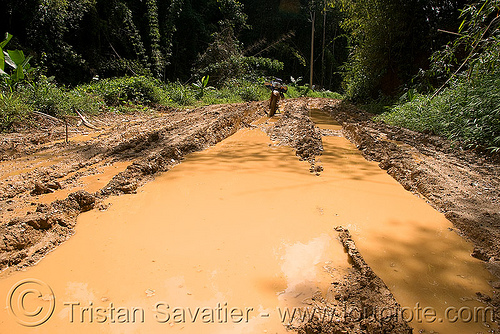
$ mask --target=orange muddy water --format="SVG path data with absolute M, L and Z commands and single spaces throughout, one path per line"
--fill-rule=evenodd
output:
M 244 129 L 213 147 L 188 156 L 181 164 L 139 189 L 138 193 L 109 199 L 110 207 L 104 212 L 94 210 L 80 215 L 74 236 L 35 266 L 0 279 L 0 300 L 7 301 L 7 306 L 0 311 L 0 333 L 287 333 L 282 321 L 285 311 L 306 305 L 314 293 L 325 293 L 333 278 L 340 279 L 350 265 L 333 228 L 339 225 L 349 228 L 365 260 L 386 283 L 407 312 L 416 333 L 421 329 L 443 333 L 486 333 L 488 329 L 480 320 L 461 321 L 483 305 L 473 301 L 476 292 L 492 293 L 487 283 L 490 277 L 480 261 L 469 256 L 473 248 L 450 229 L 452 224 L 421 199 L 405 190 L 374 163 L 364 160 L 355 147 L 342 137 L 323 137 L 324 153 L 320 158 L 324 170 L 319 177 L 309 173 L 309 163 L 299 161 L 290 148 L 274 146 L 260 129 Z M 311 114 L 319 126 L 338 130 L 329 117 L 315 112 Z

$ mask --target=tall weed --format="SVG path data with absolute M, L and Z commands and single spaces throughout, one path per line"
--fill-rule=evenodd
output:
M 417 131 L 434 133 L 462 143 L 467 148 L 487 148 L 491 151 L 500 151 L 500 70 L 493 73 L 486 73 L 469 78 L 463 75 L 456 79 L 450 87 L 444 90 L 432 100 L 429 95 L 418 95 L 410 102 L 396 106 L 389 112 L 378 116 L 378 120 L 394 125 L 405 127 Z

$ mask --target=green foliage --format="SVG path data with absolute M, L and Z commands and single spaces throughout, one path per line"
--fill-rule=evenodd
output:
M 71 114 L 76 110 L 80 110 L 89 113 L 97 114 L 102 106 L 102 102 L 95 96 L 89 94 L 79 87 L 71 91 L 59 86 L 52 79 L 42 76 L 37 80 L 32 82 L 19 88 L 17 94 L 23 100 L 26 105 L 29 105 L 30 109 L 45 113 L 56 117 L 62 115 Z
M 372 114 L 379 115 L 391 111 L 394 105 L 394 100 L 388 97 L 384 96 L 381 97 L 375 100 L 370 100 L 366 103 L 362 104 L 358 104 L 358 107 L 367 112 Z
M 206 76 L 196 84 L 203 88 L 203 95 L 200 95 L 200 88 L 194 85 L 188 86 L 178 82 L 163 83 L 155 79 L 146 77 L 126 77 L 110 79 L 97 80 L 90 84 L 78 86 L 74 91 L 78 91 L 81 94 L 91 94 L 100 98 L 108 105 L 113 106 L 118 106 L 129 105 L 129 103 L 137 104 L 174 106 L 175 107 L 251 101 L 268 99 L 268 93 L 262 83 L 236 79 L 228 81 L 219 89 L 207 89 L 209 77 Z
M 237 96 L 243 102 L 256 101 L 265 100 L 269 98 L 269 91 L 263 84 L 262 80 L 258 81 L 238 80 L 233 79 L 225 84 L 224 89 L 230 90 L 233 96 Z M 236 102 L 241 102 L 239 101 L 233 101 Z
M 247 22 L 248 16 L 244 12 L 244 8 L 243 4 L 238 1 L 234 0 L 217 0 L 218 6 L 221 13 L 224 19 L 219 24 L 229 26 L 238 31 L 244 28 L 249 28 L 246 22 Z
M 113 37 L 113 44 L 110 43 L 113 50 L 112 45 L 118 43 L 119 46 L 124 44 L 128 46 L 125 56 L 134 56 L 135 62 L 138 66 L 148 67 L 148 56 L 147 58 L 145 47 L 141 33 L 134 21 L 133 13 L 126 3 L 118 2 L 111 12 L 111 23 L 115 26 L 119 21 L 122 25 L 122 29 L 116 30 L 109 26 L 109 28 Z M 139 73 L 131 67 L 128 67 L 129 73 L 124 69 L 120 72 L 114 72 L 119 74 L 127 73 L 131 74 L 130 72 L 137 74 Z M 113 60 L 108 59 L 100 64 L 100 67 L 106 67 L 106 63 Z M 121 64 L 126 63 L 128 59 L 126 60 L 119 57 Z
M 181 106 L 194 105 L 196 101 L 195 93 L 190 89 L 186 86 L 178 82 L 170 83 L 165 85 L 165 95 L 167 96 L 169 103 L 175 106 Z
M 5 57 L 3 49 L 8 43 L 12 38 L 14 36 L 8 33 L 7 33 L 4 41 L 0 42 L 0 66 L 1 74 L 4 74 L 5 66 Z
M 53 78 L 40 77 L 40 79 L 30 84 L 19 89 L 20 95 L 28 102 L 32 109 L 41 112 L 54 116 L 57 116 L 70 113 L 71 111 L 68 107 L 66 101 L 65 92 L 53 82 Z
M 303 10 L 310 1 L 220 0 L 39 0 L 27 1 L 5 0 L 0 15 L 0 20 L 11 31 L 16 31 L 15 46 L 35 56 L 33 62 L 46 76 L 55 76 L 58 83 L 74 86 L 87 82 L 97 75 L 102 78 L 129 76 L 152 76 L 163 81 L 193 82 L 193 73 L 211 76 L 211 84 L 221 87 L 224 80 L 244 76 L 253 80 L 263 75 L 304 75 L 309 56 L 310 32 L 309 11 Z M 317 19 L 318 32 L 325 23 L 325 61 L 321 68 L 321 87 L 338 86 L 338 67 L 346 56 L 345 41 L 338 26 L 338 10 L 327 7 L 325 21 Z M 225 31 L 232 31 L 237 52 L 202 64 L 197 63 L 199 55 L 203 55 L 212 41 Z M 317 34 L 316 43 L 321 39 L 321 34 Z M 217 46 L 212 50 L 222 50 Z M 316 59 L 321 54 L 317 50 Z M 203 73 L 198 70 L 207 68 Z
M 153 74 L 156 78 L 160 78 L 163 76 L 165 65 L 164 56 L 160 49 L 160 41 L 161 37 L 160 32 L 158 14 L 158 8 L 155 0 L 146 0 L 147 14 L 148 18 L 150 47 L 152 51 L 150 51 L 152 63 L 152 70 Z
M 476 3 L 467 6 L 462 12 L 460 16 L 463 20 L 458 30 L 458 37 L 446 45 L 443 50 L 434 53 L 432 57 L 432 64 L 431 73 L 435 76 L 442 80 L 447 79 L 449 83 L 453 78 L 453 76 L 463 71 L 468 71 L 468 76 L 479 76 L 496 70 L 500 64 L 500 4 L 498 0 L 481 0 Z M 467 54 L 466 58 L 463 54 Z
M 376 99 L 383 95 L 394 96 L 399 93 L 402 86 L 408 83 L 420 70 L 428 66 L 428 58 L 433 51 L 449 39 L 449 34 L 436 35 L 437 29 L 453 29 L 459 9 L 463 6 L 465 0 L 457 0 L 437 2 L 430 0 L 369 0 L 363 1 L 339 0 L 346 17 L 343 22 L 343 28 L 348 32 L 351 50 L 348 62 L 344 66 L 344 80 L 343 85 L 348 98 L 356 100 Z
M 481 0 L 466 7 L 461 13 L 462 22 L 458 29 L 458 37 L 448 43 L 442 51 L 436 52 L 431 57 L 432 65 L 430 71 L 422 71 L 419 80 L 424 82 L 430 79 L 445 82 L 432 96 L 416 94 L 416 89 L 409 89 L 401 98 L 400 105 L 393 108 L 391 112 L 382 115 L 379 119 L 395 125 L 407 127 L 414 130 L 434 133 L 462 143 L 467 148 L 487 148 L 492 151 L 500 151 L 500 41 L 499 19 L 500 3 L 495 0 Z
M 218 89 L 213 88 L 206 91 L 200 101 L 196 102 L 197 105 L 205 105 L 229 103 L 237 103 L 253 101 L 265 100 L 269 98 L 269 91 L 264 86 L 262 82 L 256 81 L 250 81 L 242 79 L 232 79 L 227 81 Z M 178 101 L 178 105 L 191 105 L 196 101 L 185 101 L 189 103 L 179 103 L 183 101 Z M 192 90 L 190 93 L 185 91 L 187 89 L 184 88 L 183 96 L 194 96 Z M 170 89 L 168 93 L 172 100 L 177 102 L 172 91 Z
M 240 78 L 248 80 L 255 80 L 262 76 L 271 76 L 283 69 L 284 64 L 276 60 L 260 57 L 248 57 L 243 55 L 242 49 L 235 36 L 232 28 L 228 27 L 213 35 L 214 41 L 210 44 L 202 55 L 198 59 L 197 65 L 193 68 L 193 72 L 197 73 L 197 75 L 206 75 L 210 74 L 215 85 L 219 87 L 223 86 L 225 82 Z
M 332 92 L 327 90 L 318 90 L 310 89 L 309 85 L 301 85 L 299 86 L 288 86 L 288 90 L 286 94 L 287 97 L 292 98 L 307 97 L 320 98 L 341 99 L 345 98 L 342 95 L 336 92 Z
M 125 77 L 109 79 L 97 80 L 90 84 L 80 86 L 80 90 L 101 97 L 106 104 L 115 106 L 121 104 L 126 101 L 149 104 L 157 104 L 163 102 L 164 97 L 164 93 L 161 88 L 162 84 L 157 80 L 153 78 L 141 76 L 136 77 Z
M 66 92 L 66 99 L 68 107 L 69 108 L 65 109 L 71 111 L 78 110 L 82 111 L 88 114 L 96 114 L 103 110 L 105 106 L 104 102 L 97 96 L 88 93 L 79 87 Z
M 313 91 L 306 95 L 308 97 L 320 98 L 339 99 L 344 99 L 344 96 L 336 92 L 332 92 L 327 90 L 322 90 L 320 91 Z
M 349 61 L 345 67 L 345 78 L 344 85 L 347 96 L 352 99 L 366 98 L 378 93 L 383 77 L 388 74 L 388 70 L 397 60 L 389 56 L 394 49 L 403 32 L 400 28 L 404 23 L 404 17 L 400 7 L 396 2 L 376 0 L 362 1 L 353 1 L 341 0 L 344 11 L 348 14 L 343 24 L 345 29 L 351 33 L 351 40 L 352 50 Z
M 8 131 L 11 130 L 14 124 L 20 122 L 25 121 L 28 114 L 30 110 L 29 106 L 23 102 L 21 98 L 13 93 L 4 93 L 0 92 L 0 132 Z
M 333 0 L 322 1 L 306 1 L 294 0 L 280 1 L 258 0 L 241 1 L 245 4 L 245 10 L 249 17 L 248 23 L 254 28 L 243 34 L 244 38 L 239 39 L 247 46 L 244 52 L 244 56 L 258 56 L 278 60 L 284 64 L 283 70 L 273 75 L 280 77 L 298 76 L 309 77 L 311 45 L 311 11 L 316 10 L 314 46 L 314 84 L 325 89 L 340 90 L 340 66 L 346 61 L 348 53 L 346 33 L 338 26 L 344 15 L 337 7 L 332 7 Z
M 287 97 L 292 98 L 307 97 L 320 98 L 341 99 L 345 98 L 342 95 L 336 92 L 332 92 L 327 90 L 315 90 L 310 88 L 309 85 L 298 85 L 303 80 L 302 76 L 296 79 L 292 77 L 290 79 L 290 83 L 288 86 L 288 90 L 286 94 Z
M 378 119 L 393 125 L 401 126 L 417 131 L 434 133 L 462 143 L 467 148 L 485 147 L 493 151 L 498 151 L 500 146 L 500 70 L 486 75 L 469 80 L 465 75 L 460 76 L 451 87 L 444 90 L 433 99 L 425 95 L 418 95 L 410 102 L 394 107 L 391 112 L 381 115 Z
M 13 37 L 11 34 L 7 33 L 5 40 L 0 43 L 0 76 L 3 80 L 3 86 L 8 87 L 10 91 L 13 91 L 16 86 L 20 83 L 24 81 L 26 76 L 34 70 L 29 63 L 31 56 L 25 57 L 25 56 L 22 50 L 10 50 L 4 51 L 3 49 Z M 6 67 L 11 67 L 8 71 Z
M 30 47 L 41 54 L 45 52 L 46 58 L 45 66 L 51 75 L 57 75 L 58 80 L 66 82 L 74 82 L 77 77 L 82 77 L 87 69 L 85 60 L 75 45 L 77 45 L 70 36 L 75 36 L 80 29 L 80 25 L 84 17 L 95 5 L 95 0 L 39 0 L 31 13 L 31 17 L 23 24 L 27 27 L 26 34 L 26 41 Z M 79 47 L 84 49 L 85 45 Z
M 205 90 L 207 87 L 209 79 L 209 75 L 205 75 L 207 76 L 203 76 L 198 82 L 194 83 L 193 84 L 193 88 L 197 91 L 196 98 L 199 99 L 203 97 L 204 95 Z
M 264 76 L 271 76 L 276 74 L 283 68 L 284 64 L 276 60 L 268 59 L 269 58 L 255 57 L 231 56 L 230 58 L 221 61 L 210 63 L 206 67 L 196 70 L 201 74 L 212 73 L 215 82 L 218 86 L 223 85 L 226 81 L 237 78 L 244 78 L 248 80 L 254 80 L 259 77 Z

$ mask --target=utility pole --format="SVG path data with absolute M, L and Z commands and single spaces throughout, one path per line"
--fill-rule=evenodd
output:
M 325 56 L 326 31 L 326 27 L 327 9 L 327 4 L 326 0 L 324 1 L 323 18 L 323 34 L 322 45 L 321 66 L 321 88 L 325 89 L 324 88 L 325 68 L 324 60 Z
M 312 27 L 311 32 L 311 48 L 310 67 L 310 74 L 309 87 L 311 90 L 313 86 L 313 82 L 314 60 L 314 46 L 315 26 L 315 19 L 316 13 L 314 9 L 313 10 L 311 14 Z

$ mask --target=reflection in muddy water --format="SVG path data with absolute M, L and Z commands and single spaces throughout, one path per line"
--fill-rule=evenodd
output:
M 282 323 L 286 308 L 308 305 L 313 294 L 325 294 L 334 276 L 339 280 L 348 270 L 347 258 L 332 228 L 340 224 L 350 229 L 364 257 L 390 288 L 403 306 L 433 307 L 439 312 L 449 306 L 480 305 L 472 301 L 476 291 L 489 292 L 486 282 L 489 277 L 479 262 L 469 256 L 471 246 L 449 230 L 450 223 L 423 201 L 406 191 L 374 163 L 365 161 L 345 138 L 324 137 L 325 151 L 321 159 L 324 170 L 319 177 L 309 173 L 309 163 L 299 161 L 290 148 L 274 146 L 266 135 L 258 129 L 245 129 L 208 150 L 190 155 L 184 162 L 140 189 L 138 194 L 109 199 L 111 205 L 106 212 L 90 211 L 79 216 L 76 234 L 35 266 L 0 280 L 0 300 L 6 300 L 12 287 L 27 278 L 41 280 L 50 286 L 55 296 L 55 309 L 49 320 L 37 327 L 21 326 L 11 314 L 31 313 L 51 306 L 51 292 L 27 293 L 21 303 L 14 297 L 13 306 L 0 310 L 0 328 L 7 333 L 175 333 L 287 333 Z M 471 333 L 485 330 L 482 324 L 419 323 L 415 320 L 412 324 L 416 329 L 436 330 L 440 333 Z
M 340 124 L 339 124 L 335 121 L 327 114 L 317 109 L 310 109 L 308 113 L 308 116 L 313 120 L 316 125 L 322 129 L 339 130 L 343 129 L 342 128 Z
M 337 244 L 332 245 L 332 238 L 327 234 L 323 234 L 305 244 L 299 242 L 291 245 L 284 245 L 284 254 L 282 258 L 281 270 L 286 279 L 286 289 L 280 293 L 280 300 L 284 301 L 283 305 L 298 307 L 304 306 L 303 301 L 320 291 L 325 296 L 328 285 L 332 280 L 327 271 L 317 269 L 331 264 L 330 256 L 335 253 L 335 249 L 331 249 Z

